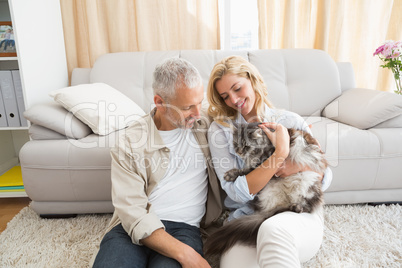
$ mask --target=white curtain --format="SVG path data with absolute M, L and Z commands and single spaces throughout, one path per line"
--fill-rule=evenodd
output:
M 314 48 L 323 50 L 329 53 L 335 61 L 347 61 L 352 62 L 356 77 L 358 87 L 371 88 L 386 91 L 394 91 L 395 83 L 391 70 L 380 68 L 381 62 L 377 57 L 373 57 L 374 51 L 387 40 L 402 40 L 402 0 L 265 0 L 258 0 L 259 20 L 259 43 L 261 49 L 276 48 Z
M 70 74 L 73 68 L 79 67 L 86 68 L 91 67 L 96 59 L 103 54 L 112 52 L 192 49 L 219 49 L 218 0 L 108 0 L 60 0 L 65 40 L 68 67 Z

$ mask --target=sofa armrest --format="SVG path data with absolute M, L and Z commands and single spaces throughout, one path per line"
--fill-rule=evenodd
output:
M 374 90 L 359 88 L 353 88 L 342 93 L 342 95 L 327 105 L 324 109 L 322 113 L 323 116 L 336 121 L 362 129 L 366 129 L 371 128 L 393 118 L 400 116 L 402 113 L 402 96 L 398 95 L 394 93 Z
M 26 110 L 23 115 L 28 120 L 33 124 L 47 128 L 69 138 L 76 139 L 80 139 L 85 137 L 92 133 L 93 133 L 91 129 L 72 114 L 60 105 L 53 101 L 51 102 L 43 103 L 35 105 Z

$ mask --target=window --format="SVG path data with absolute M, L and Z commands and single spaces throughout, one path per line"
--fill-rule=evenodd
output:
M 219 0 L 220 29 L 221 35 L 221 49 L 228 50 L 237 50 L 258 49 L 258 21 L 257 0 Z

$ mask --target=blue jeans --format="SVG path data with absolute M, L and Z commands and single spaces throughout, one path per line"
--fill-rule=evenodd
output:
M 115 267 L 156 268 L 162 268 L 181 267 L 180 263 L 175 260 L 160 254 L 144 246 L 133 244 L 131 238 L 123 228 L 121 224 L 119 224 L 106 234 L 102 240 L 100 245 L 100 249 L 96 257 L 93 267 Z M 190 246 L 200 254 L 203 255 L 202 249 L 203 247 L 200 230 L 196 227 L 184 223 L 168 221 L 162 221 L 165 227 L 166 232 L 180 241 Z

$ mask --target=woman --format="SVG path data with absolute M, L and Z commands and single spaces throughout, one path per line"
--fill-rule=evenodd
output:
M 214 120 L 209 129 L 209 143 L 216 173 L 221 183 L 222 187 L 228 195 L 225 201 L 225 206 L 231 210 L 228 220 L 254 213 L 252 209 L 247 204 L 267 183 L 273 177 L 284 177 L 302 171 L 309 170 L 309 167 L 305 167 L 293 165 L 285 160 L 289 153 L 289 136 L 287 128 L 294 128 L 312 132 L 304 120 L 297 114 L 287 111 L 275 109 L 267 97 L 267 89 L 261 75 L 255 67 L 240 56 L 231 56 L 217 63 L 212 70 L 208 86 L 209 114 Z M 222 257 L 221 267 L 300 267 L 300 263 L 308 260 L 314 256 L 322 243 L 323 229 L 323 218 L 322 211 L 317 211 L 313 213 L 302 213 L 286 212 L 278 214 L 266 220 L 261 226 L 258 233 L 256 249 L 236 245 Z M 243 167 L 243 162 L 234 150 L 232 142 L 231 122 L 241 123 L 264 122 L 260 126 L 276 148 L 274 154 L 261 165 L 245 176 L 240 176 L 233 182 L 228 182 L 223 179 L 225 172 L 233 168 L 239 168 Z M 321 176 L 324 190 L 328 187 L 332 178 L 332 171 L 329 169 Z M 268 129 L 275 129 L 274 133 Z

